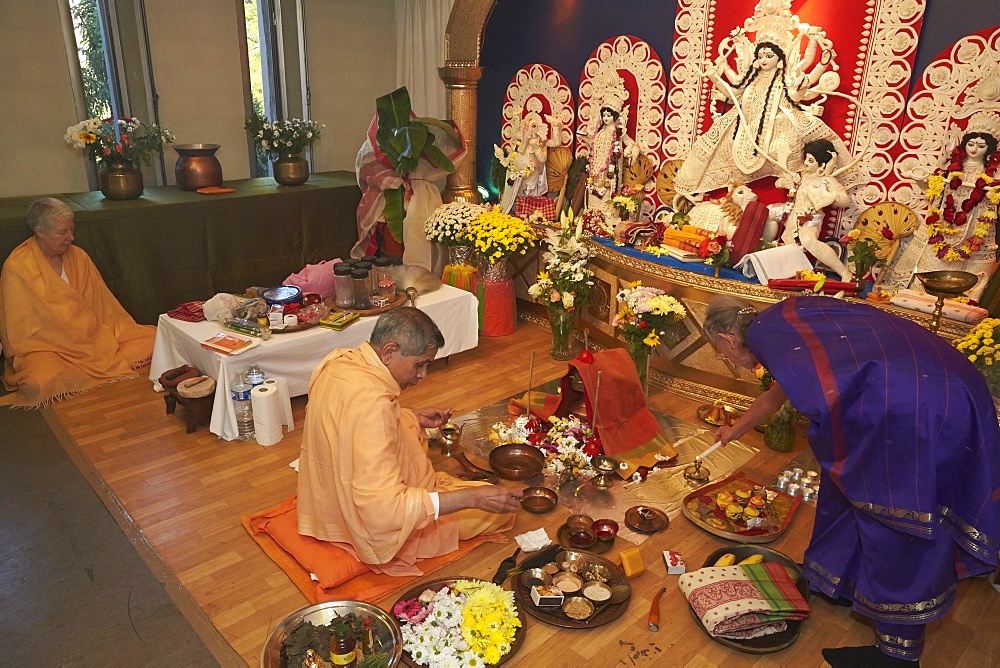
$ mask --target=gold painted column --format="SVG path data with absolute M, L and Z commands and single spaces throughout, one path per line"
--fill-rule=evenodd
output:
M 439 75 L 444 83 L 447 93 L 447 114 L 455 123 L 465 139 L 467 148 L 466 158 L 453 173 L 448 175 L 443 199 L 446 203 L 456 201 L 479 203 L 481 199 L 476 185 L 477 107 L 478 82 L 482 75 L 482 67 L 452 64 L 439 68 Z

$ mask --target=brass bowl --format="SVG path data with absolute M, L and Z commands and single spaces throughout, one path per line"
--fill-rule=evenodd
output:
M 517 481 L 528 479 L 540 473 L 544 465 L 545 457 L 539 448 L 523 443 L 512 443 L 496 447 L 489 453 L 489 462 L 491 467 L 501 478 Z
M 594 522 L 594 518 L 585 514 L 574 514 L 567 518 L 566 523 L 570 530 L 575 530 L 581 528 L 591 528 Z
M 926 292 L 934 296 L 940 296 L 951 297 L 961 295 L 977 284 L 979 278 L 970 272 L 962 271 L 943 270 L 939 271 L 922 272 L 915 274 L 917 279 L 922 283 Z
M 553 490 L 546 487 L 529 487 L 524 489 L 521 503 L 521 507 L 529 512 L 536 513 L 547 513 L 554 509 L 558 503 L 558 494 Z

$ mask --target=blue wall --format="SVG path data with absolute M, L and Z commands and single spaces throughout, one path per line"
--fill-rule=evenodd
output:
M 632 35 L 645 41 L 656 51 L 668 73 L 671 59 L 676 3 L 671 0 L 497 0 L 484 32 L 481 59 L 483 74 L 478 90 L 477 182 L 488 184 L 494 144 L 500 142 L 501 110 L 507 86 L 517 70 L 531 63 L 546 64 L 561 73 L 566 79 L 575 99 L 583 66 L 595 47 L 607 39 L 623 34 Z M 923 28 L 916 55 L 914 82 L 940 52 L 958 39 L 987 27 L 1000 25 L 1000 0 L 926 0 Z M 802 0 L 796 0 L 792 6 L 793 12 Z

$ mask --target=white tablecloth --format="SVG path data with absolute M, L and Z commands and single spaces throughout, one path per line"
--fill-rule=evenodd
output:
M 196 367 L 217 380 L 210 430 L 225 440 L 234 440 L 237 434 L 235 415 L 228 389 L 236 375 L 255 363 L 269 376 L 286 377 L 290 396 L 306 395 L 312 370 L 333 349 L 355 347 L 368 340 L 377 320 L 376 316 L 363 317 L 343 330 L 336 331 L 318 327 L 292 333 L 272 333 L 271 338 L 252 349 L 234 356 L 226 356 L 204 348 L 199 344 L 221 330 L 219 324 L 208 320 L 194 323 L 171 318 L 165 314 L 160 314 L 150 370 L 150 379 L 159 392 L 158 379 L 163 372 L 185 364 Z M 439 290 L 417 297 L 415 305 L 434 319 L 445 339 L 445 344 L 437 353 L 438 358 L 474 348 L 478 345 L 478 301 L 472 293 L 443 284 Z

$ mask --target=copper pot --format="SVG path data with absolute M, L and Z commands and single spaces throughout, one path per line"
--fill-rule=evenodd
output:
M 177 186 L 183 190 L 192 191 L 211 186 L 221 186 L 223 182 L 222 165 L 214 154 L 221 146 L 216 144 L 182 144 L 171 146 L 180 155 L 175 165 L 175 175 Z
M 295 186 L 303 184 L 308 180 L 310 173 L 308 160 L 297 154 L 281 154 L 274 162 L 272 166 L 273 179 L 280 185 L 289 186 Z
M 508 480 L 524 480 L 532 477 L 540 473 L 544 465 L 545 457 L 541 450 L 531 445 L 523 443 L 511 443 L 496 447 L 490 452 L 489 461 L 491 468 L 501 477 Z

